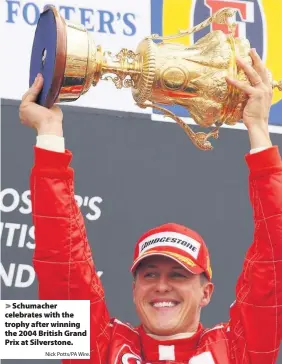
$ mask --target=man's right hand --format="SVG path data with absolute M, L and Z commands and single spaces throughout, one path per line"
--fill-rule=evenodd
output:
M 53 107 L 49 109 L 39 105 L 35 103 L 35 101 L 42 88 L 44 80 L 42 75 L 38 74 L 33 84 L 27 92 L 23 95 L 21 103 L 19 109 L 19 117 L 23 125 L 36 129 L 38 135 L 48 134 L 60 136 L 63 136 L 63 129 L 62 124 L 63 118 L 63 114 L 60 108 L 54 105 Z

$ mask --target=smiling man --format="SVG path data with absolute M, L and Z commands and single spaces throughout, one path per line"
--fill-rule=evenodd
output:
M 246 255 L 243 270 L 236 287 L 236 300 L 230 310 L 230 321 L 206 330 L 200 322 L 201 309 L 209 304 L 213 292 L 212 275 L 207 247 L 199 234 L 183 226 L 172 223 L 162 225 L 145 233 L 137 242 L 132 267 L 133 281 L 133 297 L 141 324 L 137 329 L 110 317 L 104 298 L 104 291 L 94 266 L 82 216 L 74 198 L 74 173 L 70 167 L 71 153 L 64 148 L 61 110 L 56 105 L 48 110 L 34 103 L 43 85 L 42 75 L 37 77 L 34 84 L 24 96 L 20 108 L 20 118 L 25 125 L 35 128 L 38 134 L 35 150 L 35 162 L 31 177 L 32 208 L 36 243 L 34 258 L 34 266 L 39 282 L 39 298 L 57 300 L 64 299 L 91 300 L 91 364 L 154 364 L 158 363 L 199 364 L 274 364 L 277 357 L 281 339 L 282 312 L 282 164 L 278 148 L 272 145 L 268 130 L 268 119 L 272 96 L 272 91 L 267 71 L 256 52 L 252 51 L 253 66 L 238 60 L 238 66 L 243 69 L 250 81 L 250 85 L 227 78 L 227 82 L 245 92 L 249 98 L 244 110 L 243 121 L 248 130 L 251 152 L 245 157 L 250 173 L 249 184 L 254 220 L 254 240 Z
M 202 238 L 195 232 L 181 225 L 170 223 L 151 230 L 141 237 L 136 246 L 134 263 L 131 269 L 134 275 L 133 294 L 137 312 L 144 329 L 148 333 L 152 333 L 151 337 L 164 336 L 170 336 L 176 334 L 187 337 L 192 335 L 198 330 L 201 308 L 209 303 L 213 290 L 213 285 L 210 281 L 212 275 L 208 250 Z

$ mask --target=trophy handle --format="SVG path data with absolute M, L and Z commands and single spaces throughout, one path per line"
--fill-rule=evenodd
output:
M 282 79 L 278 81 L 272 81 L 272 85 L 273 89 L 277 87 L 278 90 L 281 91 L 282 91 Z
M 152 103 L 138 103 L 137 105 L 141 108 L 145 108 L 150 107 L 157 110 L 161 111 L 166 116 L 171 118 L 176 121 L 178 125 L 182 127 L 189 138 L 192 142 L 198 149 L 206 151 L 208 150 L 212 150 L 214 148 L 208 140 L 211 136 L 215 139 L 217 139 L 219 135 L 219 131 L 218 131 L 220 127 L 223 123 L 222 122 L 218 123 L 215 123 L 216 127 L 208 133 L 200 132 L 196 133 L 180 118 L 170 111 L 156 104 Z
M 235 26 L 236 28 L 235 16 L 238 11 L 237 9 L 227 8 L 222 8 L 216 12 L 211 16 L 201 23 L 189 29 L 185 30 L 180 30 L 177 34 L 165 36 L 163 37 L 158 34 L 153 34 L 145 39 L 162 40 L 169 40 L 179 38 L 199 31 L 203 29 L 213 23 L 224 24 L 228 25 L 229 30 L 234 36 Z

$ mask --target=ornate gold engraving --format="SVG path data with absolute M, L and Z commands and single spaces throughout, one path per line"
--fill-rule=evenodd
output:
M 122 88 L 135 87 L 134 76 L 139 73 L 137 69 L 138 65 L 137 54 L 130 50 L 123 48 L 118 54 L 114 55 L 108 51 L 104 53 L 104 58 L 101 73 L 102 73 L 101 80 L 112 80 L 118 89 Z M 115 74 L 115 77 L 108 75 L 106 75 L 110 73 L 111 74 Z M 132 78 L 126 78 L 130 76 Z
M 189 75 L 184 72 L 184 70 L 178 67 L 171 67 L 164 70 L 161 76 L 162 80 L 162 85 L 167 88 L 171 90 L 178 90 L 183 88 L 185 81 L 188 76 Z

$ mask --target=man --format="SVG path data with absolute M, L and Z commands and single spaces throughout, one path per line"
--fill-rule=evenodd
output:
M 20 118 L 25 125 L 35 128 L 38 135 L 35 150 L 35 162 L 31 177 L 31 186 L 33 217 L 36 230 L 36 246 L 34 258 L 34 265 L 39 282 L 39 298 L 44 299 L 91 299 L 91 364 L 185 363 L 196 364 L 274 364 L 277 357 L 281 339 L 282 281 L 282 166 L 278 148 L 272 145 L 268 130 L 268 119 L 272 96 L 272 91 L 266 68 L 254 49 L 250 54 L 253 60 L 253 67 L 238 59 L 238 66 L 243 69 L 250 81 L 251 85 L 227 78 L 227 82 L 245 92 L 249 98 L 244 110 L 243 121 L 248 130 L 252 152 L 245 157 L 250 171 L 250 197 L 254 213 L 254 241 L 246 256 L 243 271 L 238 281 L 235 302 L 230 309 L 230 321 L 210 329 L 204 329 L 200 322 L 201 309 L 209 304 L 213 289 L 208 251 L 202 238 L 196 232 L 176 224 L 165 224 L 147 232 L 137 242 L 132 270 L 134 276 L 133 291 L 134 300 L 141 323 L 140 327 L 135 328 L 110 318 L 104 299 L 104 292 L 96 273 L 86 235 L 83 219 L 74 198 L 73 171 L 69 166 L 72 154 L 64 149 L 62 113 L 57 106 L 48 110 L 34 103 L 43 83 L 42 76 L 38 76 L 33 85 L 24 96 L 20 108 Z

